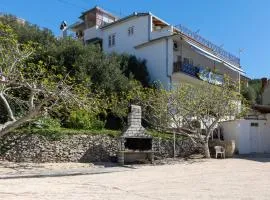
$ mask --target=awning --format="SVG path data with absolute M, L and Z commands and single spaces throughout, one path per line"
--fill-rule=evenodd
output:
M 228 62 L 225 61 L 213 54 L 209 52 L 198 46 L 192 42 L 185 38 L 183 38 L 184 41 L 190 45 L 191 45 L 191 48 L 198 53 L 208 58 L 218 62 L 222 63 L 229 68 L 234 71 L 236 71 L 242 74 L 244 74 L 244 71 L 240 68 L 233 65 Z
M 192 49 L 198 53 L 216 62 L 220 62 L 221 64 L 221 61 L 212 56 L 209 55 L 203 51 L 197 48 L 198 47 L 191 46 Z

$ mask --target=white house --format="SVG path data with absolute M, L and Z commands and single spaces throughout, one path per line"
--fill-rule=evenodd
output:
M 224 140 L 227 141 L 234 140 L 236 145 L 236 149 L 239 154 L 262 153 L 270 153 L 270 106 L 256 106 L 256 108 L 259 112 L 259 113 L 252 115 L 245 117 L 247 118 L 237 120 L 221 122 L 221 124 Z
M 128 16 L 119 19 L 112 14 L 98 7 L 95 7 L 83 13 L 80 17 L 81 21 L 77 22 L 69 27 L 72 31 L 76 32 L 77 37 L 81 39 L 85 44 L 94 43 L 99 43 L 102 47 L 103 51 L 109 53 L 114 52 L 131 54 L 147 61 L 147 67 L 152 81 L 160 81 L 164 87 L 169 89 L 175 84 L 182 82 L 199 83 L 203 80 L 216 84 L 221 84 L 224 74 L 226 74 L 239 83 L 244 72 L 240 65 L 240 59 L 200 36 L 196 33 L 182 26 L 173 26 L 149 12 L 143 13 L 139 13 L 135 12 Z

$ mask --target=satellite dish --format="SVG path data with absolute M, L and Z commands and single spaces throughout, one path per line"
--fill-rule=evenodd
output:
M 62 21 L 60 25 L 60 30 L 62 30 L 62 31 L 66 29 L 67 27 L 67 22 L 66 21 Z

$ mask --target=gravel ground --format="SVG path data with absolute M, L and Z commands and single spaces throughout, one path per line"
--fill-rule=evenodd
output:
M 112 173 L 76 176 L 45 178 L 11 179 L 0 180 L 0 199 L 7 199 L 11 200 L 16 199 L 24 200 L 29 199 L 54 199 L 52 200 L 63 199 L 67 200 L 74 199 L 82 199 L 109 200 L 113 199 L 122 200 L 138 200 L 150 199 L 154 200 L 167 199 L 239 199 L 270 199 L 270 158 L 251 158 L 243 159 L 228 159 L 194 160 L 178 162 L 174 162 L 170 165 L 142 166 L 135 166 L 136 169 Z

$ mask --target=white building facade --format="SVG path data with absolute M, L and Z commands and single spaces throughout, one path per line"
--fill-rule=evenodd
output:
M 231 140 L 235 141 L 236 149 L 239 154 L 262 153 L 270 153 L 270 114 L 260 114 L 256 118 L 242 119 L 231 121 L 221 122 L 221 124 L 223 135 L 225 141 L 231 141 Z
M 228 75 L 235 81 L 240 83 L 240 79 L 244 73 L 240 65 L 240 59 L 234 56 L 195 33 L 182 26 L 173 26 L 149 12 L 150 13 L 134 13 L 126 17 L 119 19 L 108 12 L 98 7 L 92 9 L 83 13 L 81 17 L 81 21 L 74 24 L 70 27 L 83 42 L 87 44 L 92 43 L 99 43 L 102 47 L 103 51 L 107 53 L 125 53 L 133 55 L 141 59 L 145 59 L 150 77 L 151 81 L 159 81 L 165 88 L 169 89 L 175 84 L 181 82 L 200 83 L 200 81 L 207 81 L 216 84 L 221 84 L 224 74 Z

